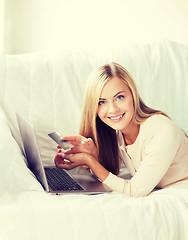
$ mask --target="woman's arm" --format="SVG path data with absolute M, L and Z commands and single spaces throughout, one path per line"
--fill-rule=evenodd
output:
M 92 139 L 90 138 L 86 138 L 80 135 L 75 135 L 77 136 L 66 136 L 61 139 L 63 140 L 67 140 L 71 142 L 74 146 L 72 149 L 64 153 L 61 152 L 61 149 L 59 149 L 58 153 L 55 158 L 54 160 L 57 167 L 63 168 L 69 170 L 79 166 L 87 165 L 100 180 L 103 181 L 106 179 L 109 173 L 98 161 L 98 151 Z
M 166 125 L 157 130 L 155 134 L 151 134 L 150 138 L 147 138 L 147 141 L 143 142 L 142 152 L 142 156 L 140 160 L 140 164 L 135 173 L 133 177 L 129 180 L 125 180 L 118 177 L 110 173 L 107 178 L 104 182 L 107 186 L 115 191 L 126 194 L 124 195 L 139 197 L 148 195 L 157 185 L 162 188 L 162 185 L 159 186 L 159 182 L 161 184 L 163 178 L 169 169 L 175 158 L 177 153 L 180 146 L 180 138 L 181 134 L 179 130 L 171 125 Z M 165 179 L 170 178 L 172 181 L 171 171 Z M 172 168 L 175 174 L 175 164 Z M 166 180 L 162 183 L 165 185 Z
M 60 161 L 57 156 L 57 159 L 55 160 L 57 167 L 61 167 L 67 169 L 71 169 L 75 167 L 83 165 L 87 165 L 103 183 L 113 190 L 124 194 L 128 196 L 145 196 L 149 194 L 156 186 L 161 180 L 164 176 L 169 168 L 178 150 L 180 140 L 179 131 L 173 127 L 167 126 L 162 127 L 149 139 L 144 144 L 144 150 L 140 165 L 135 174 L 130 180 L 125 180 L 108 172 L 93 156 L 87 153 L 64 154 L 60 153 L 59 154 Z M 64 160 L 67 159 L 68 161 Z
M 54 160 L 57 167 L 62 168 L 68 170 L 72 169 L 79 166 L 87 165 L 93 172 L 102 182 L 108 177 L 109 173 L 94 157 L 86 153 L 81 153 L 69 154 L 61 153 L 61 151 L 60 149 Z
M 109 171 L 104 168 L 97 160 L 93 158 L 89 158 L 87 162 L 88 167 L 89 167 L 93 172 L 102 182 L 107 179 L 108 175 L 109 175 Z

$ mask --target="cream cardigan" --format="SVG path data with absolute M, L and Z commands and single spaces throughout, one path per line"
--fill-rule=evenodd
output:
M 141 124 L 139 133 L 135 142 L 131 145 L 125 146 L 124 140 L 121 132 L 117 132 L 118 141 L 120 153 L 120 160 L 124 162 L 132 177 L 130 180 L 125 180 L 110 173 L 107 178 L 103 183 L 113 190 L 129 196 L 147 196 L 155 187 L 159 188 L 163 188 L 171 184 L 188 179 L 188 139 L 183 132 L 173 121 L 162 115 L 158 114 L 150 117 Z

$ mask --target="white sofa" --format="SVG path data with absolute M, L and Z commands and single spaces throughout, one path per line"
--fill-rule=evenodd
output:
M 1 136 L 0 143 L 0 240 L 12 240 L 65 239 L 125 239 L 132 240 L 140 239 L 181 240 L 188 239 L 188 184 L 180 184 L 164 189 L 155 191 L 145 198 L 131 198 L 114 192 L 95 196 L 81 195 L 52 196 L 44 192 L 41 186 L 26 166 L 26 162 L 22 154 L 22 145 L 16 120 L 15 111 L 32 123 L 35 129 L 40 151 L 44 165 L 52 165 L 56 150 L 56 145 L 47 135 L 48 131 L 56 130 L 63 135 L 78 134 L 79 125 L 84 91 L 87 78 L 93 68 L 105 63 L 113 61 L 120 63 L 131 73 L 135 80 L 141 96 L 146 103 L 152 107 L 164 111 L 188 134 L 188 46 L 170 41 L 163 41 L 138 45 L 134 45 L 117 50 L 110 53 L 91 54 L 93 53 L 65 51 L 57 53 L 38 53 L 18 55 L 0 55 L 0 132 Z

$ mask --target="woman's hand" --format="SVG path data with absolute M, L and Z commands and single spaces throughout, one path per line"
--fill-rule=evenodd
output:
M 98 160 L 98 151 L 96 147 L 96 146 L 91 138 L 86 138 L 80 135 L 76 135 L 78 136 L 66 136 L 61 139 L 64 140 L 68 140 L 74 147 L 70 150 L 65 153 L 69 154 L 84 153 L 88 154 L 92 156 L 96 159 Z
M 57 167 L 62 168 L 68 170 L 70 170 L 76 167 L 85 165 L 89 167 L 98 178 L 103 182 L 107 177 L 109 173 L 98 161 L 98 151 L 92 139 L 90 138 L 86 138 L 80 135 L 76 136 L 67 136 L 62 138 L 62 140 L 68 140 L 74 147 L 70 150 L 63 153 L 61 151 L 60 147 L 57 147 L 60 149 L 55 157 L 54 161 Z
M 56 166 L 60 168 L 67 169 L 65 170 L 70 170 L 76 167 L 86 165 L 88 166 L 90 161 L 96 161 L 92 156 L 86 153 L 82 153 L 68 154 L 62 153 L 60 149 L 55 157 L 54 161 Z
M 109 173 L 94 157 L 89 154 L 85 153 L 81 153 L 69 154 L 61 153 L 61 150 L 59 150 L 58 153 L 55 158 L 55 163 L 57 167 L 62 168 L 68 170 L 70 170 L 76 167 L 80 166 L 87 165 L 99 179 L 103 182 L 107 177 Z

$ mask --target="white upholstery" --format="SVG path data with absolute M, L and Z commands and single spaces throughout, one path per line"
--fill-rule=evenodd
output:
M 87 53 L 66 51 L 57 54 L 43 53 L 39 53 L 23 55 L 8 55 L 0 56 L 0 78 L 1 90 L 0 88 L 1 103 L 8 112 L 12 120 L 14 117 L 12 113 L 16 111 L 32 123 L 36 129 L 38 140 L 45 164 L 51 164 L 55 149 L 53 144 L 53 153 L 51 150 L 51 141 L 46 134 L 47 132 L 55 129 L 63 135 L 78 133 L 82 105 L 83 95 L 87 78 L 93 68 L 106 62 L 115 61 L 121 64 L 131 73 L 135 80 L 141 96 L 149 106 L 165 111 L 181 128 L 188 132 L 188 67 L 188 47 L 174 42 L 165 41 L 149 44 L 132 46 L 109 54 L 93 55 Z
M 21 143 L 15 113 L 17 112 L 34 125 L 40 150 L 44 165 L 52 165 L 56 150 L 56 145 L 47 135 L 48 131 L 56 130 L 63 135 L 78 134 L 83 98 L 86 82 L 91 70 L 102 64 L 113 61 L 120 63 L 129 71 L 134 78 L 142 98 L 151 107 L 165 111 L 176 123 L 188 133 L 188 46 L 169 41 L 164 41 L 148 44 L 131 46 L 111 53 L 92 54 L 81 52 L 40 53 L 17 55 L 0 55 L 0 62 L 0 151 L 0 203 L 0 216 L 0 238 L 9 240 L 16 239 L 49 239 L 53 237 L 59 239 L 83 239 L 145 239 L 151 235 L 155 239 L 188 239 L 188 234 L 182 230 L 187 219 L 187 186 L 182 188 L 162 190 L 154 193 L 144 199 L 130 199 L 118 194 L 95 196 L 68 196 L 60 198 L 45 195 L 41 187 L 27 167 L 21 153 Z M 43 217 L 48 212 L 55 217 L 56 221 Z M 89 222 L 96 226 L 96 232 L 92 232 Z M 88 237 L 82 225 L 83 223 L 90 233 Z M 24 220 L 28 215 L 32 226 Z M 177 229 L 177 221 L 179 222 L 182 229 Z M 49 226 L 53 231 L 48 231 L 44 228 Z M 163 225 L 163 231 L 158 231 Z M 20 192 L 18 198 L 16 192 Z M 51 209 L 56 210 L 52 214 Z M 38 218 L 34 217 L 37 212 Z M 68 220 L 64 219 L 65 214 Z M 38 193 L 33 193 L 34 189 Z M 75 215 L 73 210 L 77 211 Z

